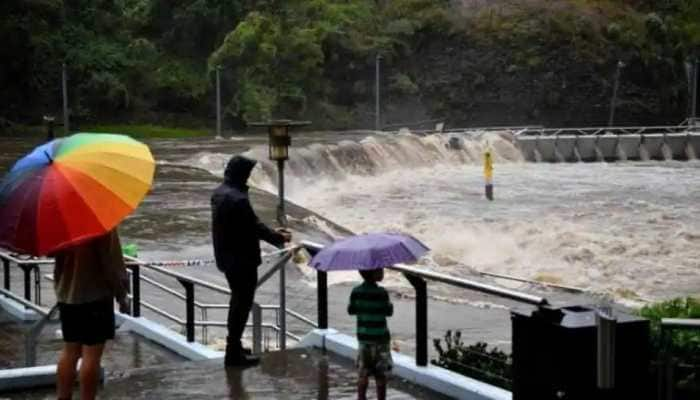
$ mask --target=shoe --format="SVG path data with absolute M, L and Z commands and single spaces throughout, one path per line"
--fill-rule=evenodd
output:
M 256 356 L 250 356 L 242 355 L 237 357 L 226 357 L 224 361 L 225 367 L 240 367 L 245 368 L 255 366 L 260 363 L 260 358 Z

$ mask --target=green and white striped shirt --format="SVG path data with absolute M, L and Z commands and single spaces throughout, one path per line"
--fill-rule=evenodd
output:
M 374 282 L 365 281 L 364 283 L 354 288 L 351 294 L 350 301 L 348 308 L 348 314 L 357 316 L 357 336 L 360 343 L 375 343 L 382 344 L 390 342 L 390 333 L 387 324 L 386 317 L 393 315 L 393 306 L 389 299 L 389 296 L 386 290 Z

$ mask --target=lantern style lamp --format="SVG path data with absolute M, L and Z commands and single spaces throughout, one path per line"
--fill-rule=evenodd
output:
M 291 127 L 305 126 L 311 123 L 308 121 L 274 120 L 266 122 L 257 122 L 249 123 L 248 126 L 261 127 L 265 127 L 268 129 L 269 141 L 269 159 L 277 162 L 278 178 L 278 192 L 279 204 L 277 210 L 277 217 L 278 223 L 282 226 L 286 226 L 286 215 L 284 205 L 284 163 L 289 157 L 289 147 L 291 144 L 291 137 L 289 132 Z

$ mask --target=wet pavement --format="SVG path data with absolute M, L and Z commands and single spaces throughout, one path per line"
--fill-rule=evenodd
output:
M 171 364 L 160 367 L 129 370 L 120 375 L 110 375 L 100 394 L 101 399 L 214 399 L 265 400 L 356 399 L 356 372 L 351 362 L 333 355 L 323 355 L 320 351 L 305 349 L 296 349 L 285 352 L 265 353 L 260 366 L 247 369 L 223 368 L 221 360 Z M 427 399 L 442 400 L 448 398 L 396 378 L 390 381 L 386 399 L 394 400 Z M 48 390 L 0 395 L 0 398 L 35 400 L 50 398 L 52 393 Z M 374 391 L 374 384 L 370 383 L 369 391 Z M 372 392 L 369 398 L 377 398 Z
M 169 350 L 147 339 L 129 332 L 117 332 L 115 339 L 107 343 L 107 349 L 104 354 L 102 364 L 108 374 L 113 371 L 120 371 L 183 361 L 183 358 Z M 0 369 L 25 367 L 25 337 L 31 325 L 27 323 L 20 323 L 12 319 L 0 309 Z M 39 338 L 36 351 L 37 365 L 47 365 L 56 363 L 63 345 L 62 339 L 55 332 L 61 327 L 57 322 L 47 324 Z

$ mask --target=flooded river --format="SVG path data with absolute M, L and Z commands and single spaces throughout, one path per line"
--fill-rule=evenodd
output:
M 290 220 L 298 238 L 327 241 L 340 234 L 328 220 L 357 232 L 388 230 L 412 233 L 434 250 L 424 266 L 457 276 L 470 277 L 482 271 L 578 287 L 597 293 L 603 293 L 623 302 L 636 303 L 683 295 L 700 295 L 700 161 L 541 164 L 525 163 L 506 133 L 477 133 L 450 140 L 449 135 L 419 136 L 408 134 L 341 133 L 321 132 L 296 134 L 286 172 L 289 199 L 301 208 L 290 207 Z M 258 134 L 222 139 L 149 140 L 158 165 L 154 188 L 139 209 L 122 224 L 123 242 L 138 244 L 142 259 L 211 260 L 209 196 L 221 178 L 224 164 L 233 153 L 244 153 L 261 161 L 252 177 L 254 201 L 262 218 L 272 222 L 276 200 L 276 171 L 267 158 L 267 137 Z M 39 143 L 39 139 L 0 138 L 0 174 L 4 174 L 16 158 Z M 489 202 L 483 197 L 482 154 L 487 146 L 493 149 L 495 165 L 495 201 Z M 212 264 L 202 267 L 181 268 L 181 272 L 222 281 Z M 411 293 L 401 277 L 390 275 L 385 283 L 397 293 Z M 295 285 L 312 287 L 314 281 L 306 268 L 300 269 Z M 437 294 L 458 303 L 465 293 L 443 288 Z M 356 280 L 355 274 L 338 273 L 330 277 L 335 284 Z M 513 286 L 512 282 L 497 279 L 498 284 Z

